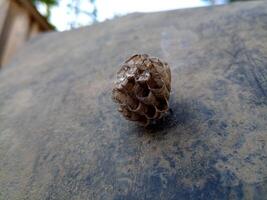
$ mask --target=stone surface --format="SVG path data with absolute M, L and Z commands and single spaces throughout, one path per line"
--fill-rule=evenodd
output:
M 0 199 L 138 199 L 267 199 L 267 133 L 266 129 L 267 117 L 267 2 L 251 2 L 211 8 L 193 9 L 145 14 L 135 14 L 69 32 L 45 34 L 30 41 L 9 66 L 5 66 L 0 73 Z M 120 63 L 133 53 L 147 53 L 167 61 L 171 67 L 173 80 L 170 101 L 171 113 L 160 123 L 145 129 L 125 120 L 116 110 L 116 106 L 111 99 L 112 81 Z

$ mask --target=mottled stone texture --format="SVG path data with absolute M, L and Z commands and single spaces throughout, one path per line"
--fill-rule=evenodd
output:
M 69 32 L 44 34 L 30 41 L 17 55 L 13 62 L 0 72 L 0 200 L 33 199 L 154 199 L 253 199 L 258 200 L 267 199 L 267 53 L 267 2 L 251 2 L 211 8 L 203 8 L 145 14 L 135 14 Z M 158 124 L 145 129 L 124 119 L 116 110 L 116 105 L 111 100 L 112 82 L 118 69 L 117 66 L 133 53 L 145 53 L 161 58 L 169 63 L 172 73 L 172 90 L 170 101 L 171 113 Z

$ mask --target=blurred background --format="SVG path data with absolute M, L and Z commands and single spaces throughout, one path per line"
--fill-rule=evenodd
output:
M 32 3 L 35 5 L 39 12 L 47 18 L 49 22 L 55 26 L 57 30 L 62 31 L 71 29 L 76 28 L 82 26 L 89 25 L 93 23 L 100 22 L 130 13 L 137 12 L 150 12 L 161 11 L 194 7 L 198 7 L 215 5 L 226 4 L 233 2 L 238 0 L 32 0 Z
M 52 31 L 64 31 L 108 20 L 134 12 L 151 12 L 187 8 L 209 6 L 232 3 L 239 0 L 0 0 L 0 67 L 8 63 L 11 59 L 14 53 L 29 39 L 43 32 Z

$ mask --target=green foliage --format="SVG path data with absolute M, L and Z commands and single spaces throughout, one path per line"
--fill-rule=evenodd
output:
M 51 15 L 51 7 L 57 5 L 59 0 L 31 0 L 34 5 L 36 6 L 38 3 L 42 3 L 46 5 L 46 14 L 45 16 L 48 20 Z
M 46 4 L 44 5 L 53 6 L 58 4 L 58 0 L 32 0 L 32 3 L 35 5 L 40 2 Z

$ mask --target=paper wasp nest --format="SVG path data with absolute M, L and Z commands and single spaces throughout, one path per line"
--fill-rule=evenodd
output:
M 152 58 L 145 54 L 141 55 L 134 55 L 127 60 L 122 65 L 120 70 L 118 71 L 115 86 L 112 92 L 112 96 L 114 101 L 120 105 L 118 111 L 122 113 L 125 118 L 129 120 L 138 122 L 145 126 L 149 124 L 151 120 L 160 119 L 168 110 L 169 106 L 168 102 L 170 94 L 171 86 L 171 74 L 170 69 L 167 63 L 161 61 L 157 58 Z

